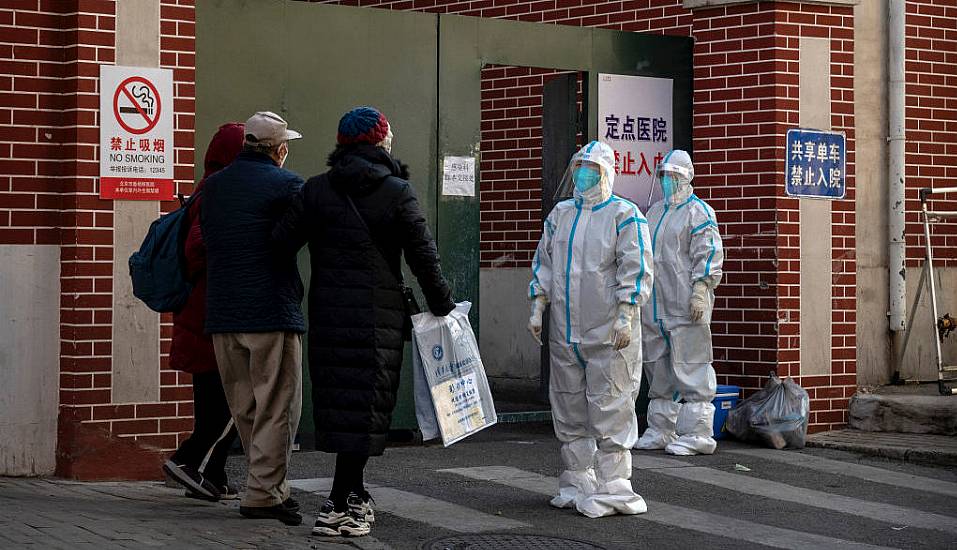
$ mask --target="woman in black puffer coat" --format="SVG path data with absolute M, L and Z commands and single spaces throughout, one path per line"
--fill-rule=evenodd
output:
M 365 106 L 348 112 L 340 122 L 336 148 L 329 158 L 330 171 L 310 179 L 303 188 L 302 199 L 285 218 L 274 237 L 288 247 L 308 240 L 312 273 L 308 301 L 309 315 L 308 342 L 317 449 L 338 454 L 335 479 L 330 499 L 337 512 L 359 507 L 357 500 L 348 498 L 354 492 L 367 508 L 369 497 L 362 484 L 362 471 L 369 456 L 382 455 L 396 400 L 404 344 L 411 326 L 402 290 L 401 259 L 403 255 L 425 296 L 429 311 L 438 316 L 446 315 L 455 308 L 450 289 L 441 271 L 436 245 L 410 182 L 407 168 L 390 155 L 392 132 L 383 114 Z

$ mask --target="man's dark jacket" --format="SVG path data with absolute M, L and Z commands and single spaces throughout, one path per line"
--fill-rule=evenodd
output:
M 276 240 L 294 247 L 308 239 L 311 263 L 308 346 L 317 449 L 329 452 L 350 452 L 372 455 L 382 455 L 395 404 L 408 322 L 400 283 L 402 255 L 422 289 L 430 312 L 446 316 L 454 307 L 450 289 L 442 274 L 437 249 L 404 167 L 382 149 L 367 144 L 338 149 L 330 158 L 331 170 L 306 182 L 296 214 L 287 217 L 277 229 Z M 344 197 L 351 197 L 362 221 Z
M 298 270 L 295 253 L 276 249 L 271 240 L 272 230 L 302 186 L 302 179 L 293 173 L 278 167 L 269 156 L 244 151 L 232 164 L 207 179 L 204 185 L 201 218 L 202 237 L 207 249 L 207 304 L 206 333 L 305 332 L 301 306 L 303 287 Z

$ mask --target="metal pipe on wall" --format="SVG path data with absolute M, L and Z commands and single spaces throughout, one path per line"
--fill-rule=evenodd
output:
M 905 130 L 906 113 L 905 84 L 906 0 L 889 0 L 888 5 L 888 138 L 888 179 L 889 183 L 888 206 L 889 329 L 894 333 L 894 352 L 896 356 L 898 350 L 896 345 L 905 328 L 906 305 L 905 258 L 905 147 L 906 143 Z M 895 365 L 896 369 L 900 371 L 900 365 Z

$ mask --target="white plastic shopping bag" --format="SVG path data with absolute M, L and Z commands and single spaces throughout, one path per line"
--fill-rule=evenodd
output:
M 497 417 L 488 382 L 475 337 L 468 318 L 471 302 L 462 302 L 446 317 L 437 317 L 427 312 L 413 316 L 413 356 L 415 404 L 417 421 L 424 440 L 442 437 L 444 446 L 448 446 L 496 423 Z

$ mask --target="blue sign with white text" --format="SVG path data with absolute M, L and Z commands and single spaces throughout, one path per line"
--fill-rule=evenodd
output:
M 787 131 L 786 193 L 790 196 L 832 199 L 844 199 L 846 191 L 846 139 L 843 133 L 796 129 Z

